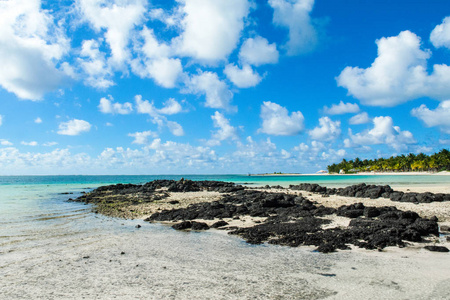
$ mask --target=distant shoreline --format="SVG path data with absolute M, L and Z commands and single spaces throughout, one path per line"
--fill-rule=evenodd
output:
M 310 173 L 312 174 L 304 173 L 287 173 L 277 174 L 273 173 L 253 174 L 249 174 L 250 177 L 259 176 L 263 177 L 266 176 L 277 176 L 281 177 L 286 176 L 286 177 L 291 176 L 322 176 L 337 175 L 341 176 L 358 175 L 391 175 L 389 176 L 396 175 L 406 175 L 410 176 L 419 175 L 450 175 L 450 171 L 444 171 L 440 172 L 361 172 L 349 174 L 339 174 L 335 173 L 331 174 L 327 173 Z

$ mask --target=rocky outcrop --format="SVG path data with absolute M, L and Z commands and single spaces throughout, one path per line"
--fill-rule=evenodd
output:
M 297 190 L 301 190 L 310 192 L 319 193 L 325 196 L 336 195 L 350 197 L 356 197 L 376 199 L 381 197 L 388 198 L 393 201 L 405 202 L 426 203 L 435 202 L 450 201 L 450 194 L 445 194 L 439 193 L 435 194 L 427 192 L 423 193 L 418 193 L 410 192 L 406 193 L 393 190 L 389 185 L 382 186 L 376 185 L 367 185 L 363 183 L 342 188 L 329 188 L 316 184 L 302 183 L 297 185 L 290 185 L 290 189 Z
M 262 224 L 241 228 L 234 228 L 228 233 L 240 236 L 249 243 L 256 244 L 267 243 L 295 247 L 303 245 L 311 245 L 316 246 L 318 252 L 331 252 L 337 249 L 350 249 L 349 244 L 368 249 L 382 249 L 388 246 L 395 246 L 404 247 L 409 242 L 421 242 L 426 235 L 438 235 L 438 226 L 436 218 L 430 219 L 421 218 L 417 213 L 409 211 L 402 211 L 392 207 L 367 207 L 360 203 L 340 207 L 336 209 L 318 206 L 304 197 L 280 193 L 274 193 L 250 190 L 245 190 L 227 195 L 219 201 L 195 204 L 183 209 L 167 210 L 153 214 L 145 221 L 172 221 L 180 223 L 174 225 L 174 229 L 186 229 L 186 223 L 196 219 L 211 220 L 225 218 L 239 218 L 243 216 L 260 217 L 266 217 Z M 352 219 L 348 228 L 337 228 L 323 229 L 322 226 L 330 223 L 329 217 L 334 214 Z M 223 228 L 227 223 L 223 221 L 218 221 L 212 227 Z

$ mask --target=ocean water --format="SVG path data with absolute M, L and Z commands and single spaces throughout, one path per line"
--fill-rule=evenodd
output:
M 114 286 L 117 272 L 123 272 L 121 280 L 131 280 L 124 266 L 111 269 L 107 260 L 98 262 L 97 269 L 86 269 L 82 258 L 85 251 L 94 256 L 97 252 L 109 251 L 108 257 L 117 255 L 122 248 L 137 252 L 132 263 L 136 260 L 152 269 L 151 263 L 160 267 L 162 273 L 151 280 L 159 280 L 159 287 L 149 286 L 147 281 L 139 283 L 151 290 L 161 292 L 153 298 L 189 298 L 188 292 L 192 290 L 185 287 L 165 293 L 172 288 L 170 280 L 175 280 L 179 286 L 186 285 L 186 279 L 193 275 L 188 269 L 197 268 L 202 277 L 201 286 L 203 293 L 211 293 L 216 287 L 221 289 L 223 299 L 241 296 L 242 279 L 249 288 L 244 291 L 250 299 L 255 291 L 260 291 L 262 299 L 268 293 L 282 298 L 303 295 L 296 298 L 316 299 L 335 294 L 332 290 L 317 288 L 305 279 L 311 277 L 313 282 L 317 280 L 317 276 L 324 276 L 336 262 L 332 256 L 318 256 L 310 250 L 261 245 L 257 246 L 248 245 L 239 238 L 220 233 L 211 232 L 188 234 L 177 232 L 167 226 L 134 220 L 121 220 L 94 214 L 89 205 L 66 201 L 102 185 L 121 183 L 142 183 L 157 179 L 181 179 L 230 181 L 251 186 L 297 184 L 301 182 L 307 182 L 336 187 L 364 182 L 372 184 L 388 184 L 398 186 L 450 185 L 450 176 L 305 176 L 192 175 L 146 176 L 0 176 L 0 278 L 6 278 L 0 286 L 0 294 L 5 291 L 9 296 L 4 299 L 32 298 L 36 295 L 47 299 L 56 298 L 76 298 L 85 290 L 87 298 L 109 299 L 113 296 L 133 299 L 135 282 L 130 283 L 128 297 L 123 296 Z M 58 295 L 52 296 L 48 294 L 58 279 Z M 140 241 L 139 246 L 127 245 L 131 236 Z M 232 270 L 227 273 L 229 278 L 220 275 L 225 266 Z M 105 276 L 104 282 L 88 282 L 85 278 L 96 280 Z M 192 276 L 190 288 L 200 284 Z M 234 296 L 229 296 L 229 284 L 233 285 Z M 176 269 L 177 275 L 166 269 L 165 265 Z M 274 272 L 272 276 L 267 276 L 267 267 Z M 348 254 L 338 256 L 352 261 Z M 136 231 L 135 226 L 142 223 L 142 228 Z M 79 281 L 70 283 L 74 275 Z M 110 289 L 107 294 L 102 294 L 104 288 Z M 132 278 L 143 274 L 137 271 Z M 143 289 L 139 297 L 146 297 Z M 71 290 L 71 294 L 64 294 L 65 290 Z M 262 279 L 267 285 L 258 284 Z M 215 295 L 203 294 L 210 298 Z M 147 239 L 152 246 L 147 247 Z M 275 278 L 284 278 L 282 282 Z

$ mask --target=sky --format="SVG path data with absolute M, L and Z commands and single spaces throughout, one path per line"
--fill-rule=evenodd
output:
M 344 159 L 388 157 L 413 152 L 430 154 L 450 147 L 450 9 L 448 0 L 343 0 L 339 1 L 309 0 L 80 0 L 72 1 L 2 0 L 0 6 L 0 175 L 127 174 L 236 174 L 271 172 L 314 173 Z

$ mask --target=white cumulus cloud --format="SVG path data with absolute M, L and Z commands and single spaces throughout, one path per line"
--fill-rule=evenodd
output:
M 445 17 L 442 23 L 442 24 L 436 26 L 433 30 L 430 35 L 430 41 L 432 42 L 433 46 L 437 48 L 441 47 L 445 47 L 450 49 L 450 17 Z
M 288 55 L 295 55 L 310 52 L 316 47 L 318 40 L 318 34 L 316 29 L 313 25 L 310 15 L 314 5 L 314 0 L 269 0 L 269 4 L 274 10 L 273 19 L 273 23 L 278 26 L 287 28 L 289 32 L 289 38 L 287 44 L 285 45 Z
M 119 68 L 122 66 L 123 62 L 130 58 L 130 54 L 127 47 L 129 43 L 131 30 L 136 26 L 142 23 L 146 10 L 147 0 L 126 0 L 116 1 L 94 0 L 76 0 L 76 6 L 81 14 L 82 19 L 89 23 L 96 32 L 106 31 L 104 36 L 111 50 L 111 64 Z
M 27 146 L 38 146 L 38 143 L 35 141 L 28 142 L 22 141 L 21 144 Z
M 359 133 L 353 135 L 351 129 L 349 129 L 349 135 L 350 139 L 345 143 L 347 147 L 385 144 L 388 146 L 393 148 L 398 151 L 403 151 L 407 150 L 408 145 L 417 143 L 410 131 L 402 131 L 399 126 L 394 126 L 392 118 L 389 116 L 380 116 L 373 119 L 373 128 L 369 130 Z
M 260 116 L 262 120 L 262 127 L 257 131 L 264 133 L 272 135 L 297 135 L 302 131 L 304 127 L 303 123 L 304 121 L 304 117 L 300 111 L 289 113 L 287 109 L 277 104 L 269 101 L 265 101 L 261 107 L 261 112 Z
M 331 107 L 324 106 L 323 110 L 325 114 L 333 115 L 337 115 L 349 113 L 356 113 L 360 111 L 359 106 L 355 103 L 345 103 L 342 101 L 340 101 L 339 104 L 332 104 Z
M 184 16 L 181 22 L 181 26 L 183 30 L 181 36 L 174 40 L 174 47 L 181 55 L 185 55 L 207 63 L 215 63 L 216 61 L 225 60 L 228 56 L 235 48 L 239 40 L 241 32 L 244 27 L 244 19 L 248 14 L 250 5 L 247 0 L 217 0 L 213 1 L 207 0 L 180 0 L 181 5 L 181 10 Z
M 134 139 L 132 143 L 137 144 L 147 144 L 148 142 L 148 138 L 151 137 L 156 138 L 157 136 L 158 135 L 154 132 L 150 131 L 145 131 L 141 132 L 130 133 L 127 135 L 134 138 Z
M 231 126 L 229 120 L 221 113 L 216 111 L 211 117 L 214 123 L 214 127 L 219 129 L 213 133 L 211 139 L 206 143 L 210 146 L 215 146 L 220 145 L 222 141 L 227 140 L 238 140 L 238 135 L 236 127 Z
M 9 141 L 4 139 L 0 139 L 0 145 L 5 146 L 11 146 L 14 144 Z
M 309 131 L 309 135 L 310 135 L 312 139 L 317 140 L 326 141 L 330 141 L 336 139 L 341 133 L 340 125 L 340 121 L 333 121 L 328 117 L 323 117 L 319 119 L 319 122 L 320 126 L 313 129 Z
M 34 122 L 37 124 L 39 124 L 43 122 L 41 118 L 40 117 L 36 117 L 38 118 L 34 119 Z
M 183 72 L 182 65 L 180 59 L 168 58 L 162 58 L 154 60 L 147 64 L 147 69 L 149 74 L 155 81 L 159 85 L 166 88 L 171 88 L 175 87 L 175 85 L 178 79 Z
M 279 58 L 279 54 L 275 43 L 269 44 L 268 40 L 260 36 L 256 36 L 255 38 L 249 38 L 243 43 L 239 52 L 239 57 L 242 62 L 250 64 L 255 66 L 259 66 L 265 64 L 270 64 L 277 63 Z
M 403 31 L 397 36 L 385 38 L 376 41 L 378 48 L 378 56 L 369 68 L 365 69 L 357 67 L 346 67 L 337 78 L 338 85 L 347 89 L 349 94 L 360 100 L 365 105 L 390 107 L 421 97 L 425 96 L 443 100 L 450 97 L 450 67 L 443 64 L 433 66 L 433 72 L 428 75 L 427 68 L 427 61 L 430 56 L 430 51 L 421 49 L 421 41 L 419 37 L 410 31 Z
M 167 126 L 172 134 L 176 136 L 183 136 L 185 134 L 183 128 L 179 123 L 172 121 L 167 121 Z
M 216 73 L 207 71 L 208 72 L 201 72 L 200 74 L 192 76 L 187 84 L 186 92 L 189 92 L 195 94 L 205 95 L 206 100 L 205 107 L 224 109 L 230 111 L 235 111 L 238 109 L 236 107 L 229 105 L 233 97 L 233 93 L 229 90 L 227 84 L 219 79 Z
M 82 120 L 77 119 L 73 119 L 66 122 L 60 122 L 59 127 L 58 134 L 62 135 L 66 135 L 73 136 L 81 134 L 81 133 L 90 131 L 91 125 L 89 122 Z
M 349 119 L 349 124 L 356 125 L 361 124 L 365 124 L 371 121 L 366 111 L 361 113 L 354 116 Z
M 122 104 L 117 102 L 115 103 L 113 102 L 114 100 L 112 96 L 109 96 L 109 99 L 104 97 L 100 99 L 100 103 L 98 106 L 99 110 L 103 113 L 108 114 L 129 114 L 133 111 L 132 104 L 128 102 Z
M 82 43 L 82 47 L 80 52 L 80 56 L 77 60 L 79 65 L 85 74 L 86 77 L 84 79 L 85 84 L 99 89 L 105 89 L 115 84 L 112 79 L 113 75 L 113 72 L 107 62 L 106 58 L 106 54 L 99 50 L 100 46 L 99 42 L 95 40 L 91 39 L 92 40 L 84 40 Z
M 0 85 L 6 90 L 14 94 L 21 99 L 40 100 L 48 92 L 53 91 L 68 83 L 71 79 L 64 71 L 64 65 L 69 69 L 68 64 L 61 61 L 70 48 L 69 40 L 55 21 L 48 11 L 41 10 L 41 0 L 8 0 L 0 2 Z M 61 63 L 60 68 L 57 63 Z
M 442 130 L 440 131 L 450 134 L 450 100 L 447 100 L 440 103 L 437 108 L 433 110 L 429 109 L 426 105 L 422 104 L 420 107 L 412 109 L 411 114 L 416 117 L 423 121 L 427 127 L 438 127 Z
M 262 79 L 258 73 L 252 69 L 250 65 L 244 65 L 241 69 L 233 64 L 229 64 L 225 67 L 224 72 L 228 79 L 236 86 L 240 88 L 246 88 L 253 87 L 260 83 Z

